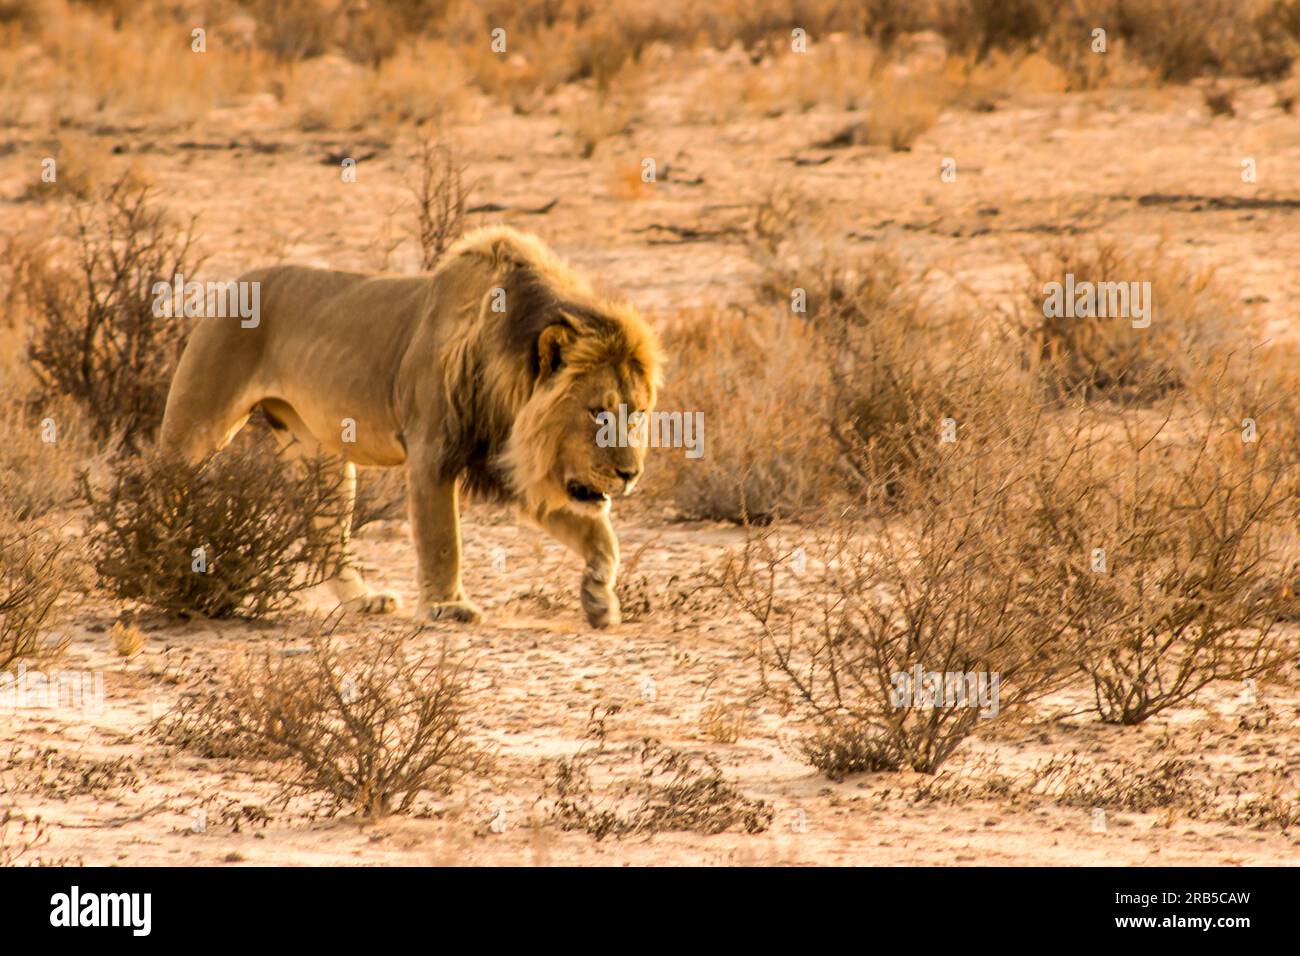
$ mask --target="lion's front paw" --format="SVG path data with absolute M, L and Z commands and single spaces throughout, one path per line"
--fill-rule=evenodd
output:
M 364 614 L 391 614 L 401 609 L 402 604 L 400 599 L 394 592 L 371 591 L 345 602 L 345 609 Z
M 473 624 L 481 623 L 483 619 L 482 611 L 473 602 L 463 600 L 430 603 L 422 606 L 416 611 L 415 620 L 420 622 L 451 621 Z
M 588 621 L 594 628 L 604 628 L 617 625 L 622 621 L 619 601 L 612 588 L 602 583 L 589 579 L 584 581 L 582 592 L 582 606 Z

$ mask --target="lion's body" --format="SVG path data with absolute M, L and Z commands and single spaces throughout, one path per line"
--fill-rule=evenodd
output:
M 618 550 L 608 524 L 607 495 L 630 488 L 642 463 L 637 449 L 595 449 L 595 429 L 582 427 L 587 406 L 616 400 L 644 410 L 653 402 L 659 359 L 653 334 L 628 306 L 600 299 L 538 241 L 501 227 L 473 234 L 456 245 L 433 274 L 401 278 L 289 266 L 253 271 L 240 279 L 260 285 L 260 312 L 256 326 L 216 317 L 202 319 L 188 342 L 170 392 L 161 435 L 162 450 L 196 461 L 227 443 L 259 405 L 286 442 L 305 452 L 333 454 L 346 461 L 350 483 L 356 466 L 407 466 L 413 530 L 421 565 L 421 612 L 431 617 L 477 618 L 459 582 L 458 487 L 512 501 L 588 560 L 583 602 L 595 624 L 618 619 L 611 591 Z M 349 566 L 335 583 L 340 598 L 377 611 L 393 606 L 392 598 L 372 595 Z

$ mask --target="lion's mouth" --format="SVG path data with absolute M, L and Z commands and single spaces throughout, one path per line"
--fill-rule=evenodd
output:
M 575 480 L 570 480 L 566 486 L 566 491 L 570 498 L 578 502 L 593 504 L 602 503 L 609 500 L 608 495 L 596 489 Z

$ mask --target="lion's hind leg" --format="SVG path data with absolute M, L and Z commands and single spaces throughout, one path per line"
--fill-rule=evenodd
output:
M 356 467 L 352 462 L 341 461 L 340 493 L 343 499 L 342 516 L 337 520 L 336 533 L 342 537 L 344 557 L 340 571 L 326 583 L 338 602 L 347 609 L 370 614 L 393 613 L 401 608 L 401 600 L 395 593 L 373 590 L 368 586 L 356 565 L 350 546 L 351 527 L 356 498 Z M 286 417 L 283 410 L 277 408 L 274 414 L 267 412 L 273 434 L 280 448 L 281 457 L 287 461 L 295 461 L 322 454 L 319 447 L 313 440 L 300 438 L 279 418 Z M 318 519 L 323 522 L 335 523 L 329 519 Z

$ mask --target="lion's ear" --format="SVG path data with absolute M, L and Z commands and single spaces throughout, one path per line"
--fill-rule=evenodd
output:
M 566 323 L 557 323 L 546 326 L 540 333 L 537 344 L 537 356 L 540 379 L 544 381 L 560 369 L 564 363 L 564 352 L 571 340 L 572 330 Z

